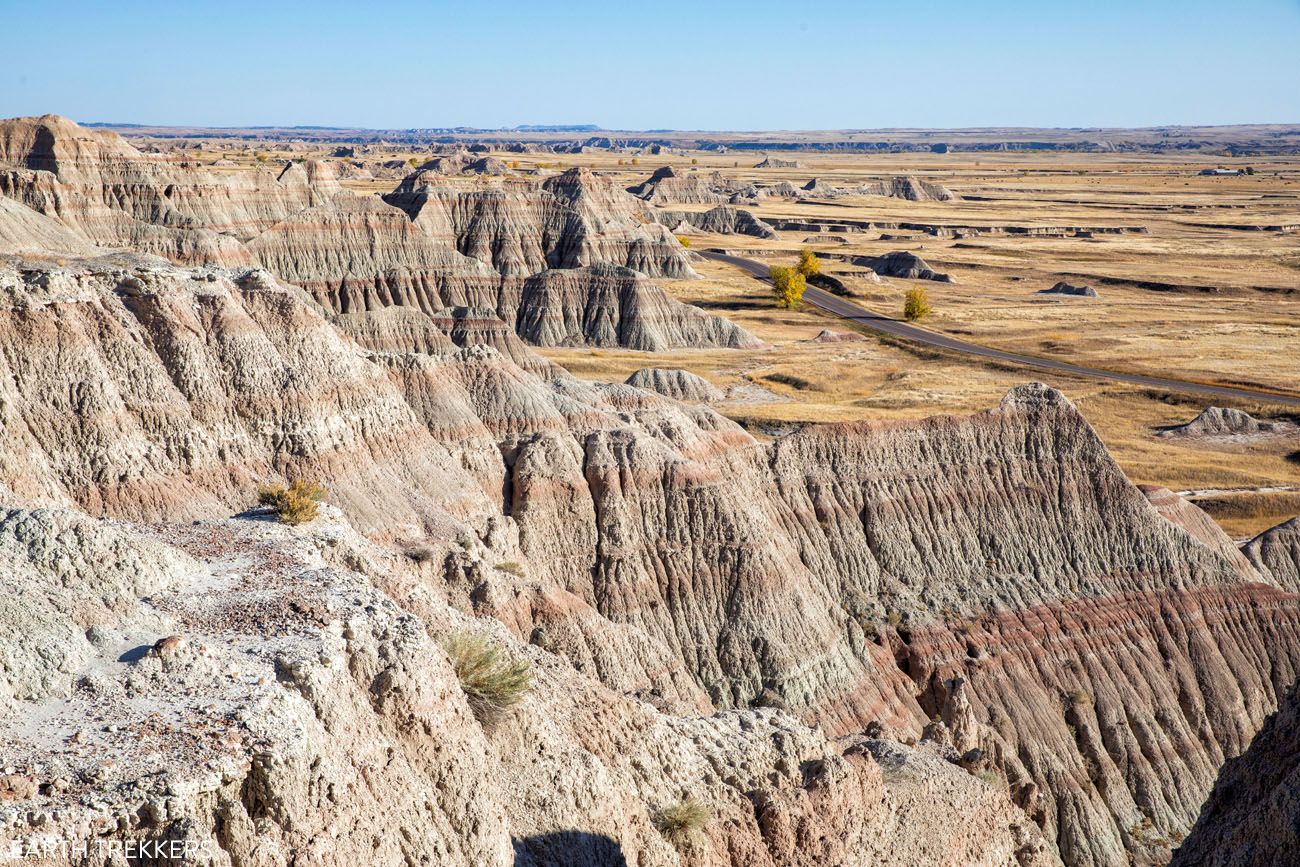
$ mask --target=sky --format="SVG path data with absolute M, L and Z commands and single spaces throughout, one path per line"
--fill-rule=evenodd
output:
M 890 2 L 734 0 L 642 3 L 619 0 L 413 2 L 300 2 L 84 0 L 0 0 L 5 42 L 0 67 L 0 116 L 58 113 L 79 121 L 204 126 L 305 125 L 388 128 L 592 123 L 608 129 L 747 130 L 1006 126 L 1073 127 L 1300 122 L 1300 0 L 1115 0 L 1111 2 L 1044 0 L 894 0 Z

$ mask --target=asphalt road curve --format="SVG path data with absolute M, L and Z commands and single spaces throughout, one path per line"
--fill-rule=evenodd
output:
M 873 330 L 935 348 L 1005 363 L 1035 368 L 1063 374 L 1104 379 L 1163 390 L 1233 398 L 1247 401 L 1278 404 L 1291 407 L 1300 407 L 1300 397 L 1263 391 L 1088 367 L 1050 359 L 1004 351 L 952 338 L 869 310 L 849 300 L 809 285 L 803 297 L 804 301 L 833 314 Z M 698 254 L 708 259 L 734 265 L 761 279 L 768 280 L 769 266 L 761 262 L 727 254 L 702 251 Z

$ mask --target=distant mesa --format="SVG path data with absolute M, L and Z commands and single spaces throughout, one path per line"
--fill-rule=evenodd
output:
M 1064 281 L 1059 281 L 1049 289 L 1039 290 L 1037 294 L 1042 295 L 1083 297 L 1092 298 L 1099 297 L 1095 289 L 1087 285 L 1074 285 Z
M 702 377 L 682 369 L 672 368 L 643 368 L 636 371 L 627 378 L 626 384 L 688 402 L 712 402 L 722 400 L 724 396 L 722 392 Z
M 802 164 L 796 160 L 789 160 L 772 157 L 768 157 L 754 166 L 757 169 L 779 168 L 786 169 L 797 169 L 802 168 Z
M 813 178 L 801 188 L 808 198 L 837 198 L 847 196 L 882 196 L 920 202 L 952 201 L 957 198 L 955 194 L 942 185 L 910 176 L 896 176 L 890 178 L 850 187 L 839 187 L 825 182 L 818 178 Z

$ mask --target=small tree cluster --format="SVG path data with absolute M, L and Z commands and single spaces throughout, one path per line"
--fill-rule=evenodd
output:
M 318 504 L 326 495 L 325 489 L 319 485 L 301 480 L 295 480 L 287 487 L 279 484 L 265 485 L 258 488 L 258 500 L 261 505 L 271 507 L 280 522 L 291 526 L 295 526 L 312 521 L 318 516 Z
M 783 266 L 771 266 L 769 274 L 773 287 L 773 293 L 778 307 L 789 309 L 798 309 L 806 287 L 806 277 L 796 269 Z
M 801 248 L 799 261 L 795 269 L 806 278 L 810 278 L 821 274 L 821 263 L 819 257 L 808 247 Z
M 928 295 L 922 287 L 912 287 L 906 294 L 904 304 L 904 318 L 909 321 L 915 321 L 923 319 L 934 311 L 928 300 Z
M 676 239 L 682 247 L 686 248 L 690 248 L 690 240 L 687 236 L 681 235 L 676 235 Z

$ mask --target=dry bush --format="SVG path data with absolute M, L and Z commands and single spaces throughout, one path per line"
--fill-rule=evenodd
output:
M 521 578 L 525 577 L 525 570 L 522 564 L 515 561 L 504 561 L 496 564 L 494 568 L 498 571 L 504 572 L 515 576 Z
M 283 485 L 275 484 L 261 486 L 258 490 L 258 504 L 272 508 L 280 522 L 291 526 L 295 526 L 312 521 L 318 516 L 318 504 L 326 495 L 326 490 L 318 484 L 295 479 L 287 488 Z
M 450 660 L 461 687 L 477 715 L 492 714 L 503 710 L 519 702 L 532 686 L 532 668 L 527 660 L 512 658 L 500 648 L 481 637 L 459 632 L 444 638 L 442 645 Z
M 913 287 L 907 291 L 904 303 L 904 318 L 908 321 L 917 321 L 928 316 L 934 311 L 928 300 L 928 295 L 925 289 L 920 287 Z
M 687 236 L 681 235 L 676 235 L 675 238 L 683 248 L 690 248 L 690 240 Z
M 705 804 L 692 797 L 685 799 L 662 810 L 656 818 L 656 827 L 667 840 L 677 845 L 689 842 L 699 835 L 711 817 L 711 812 Z

